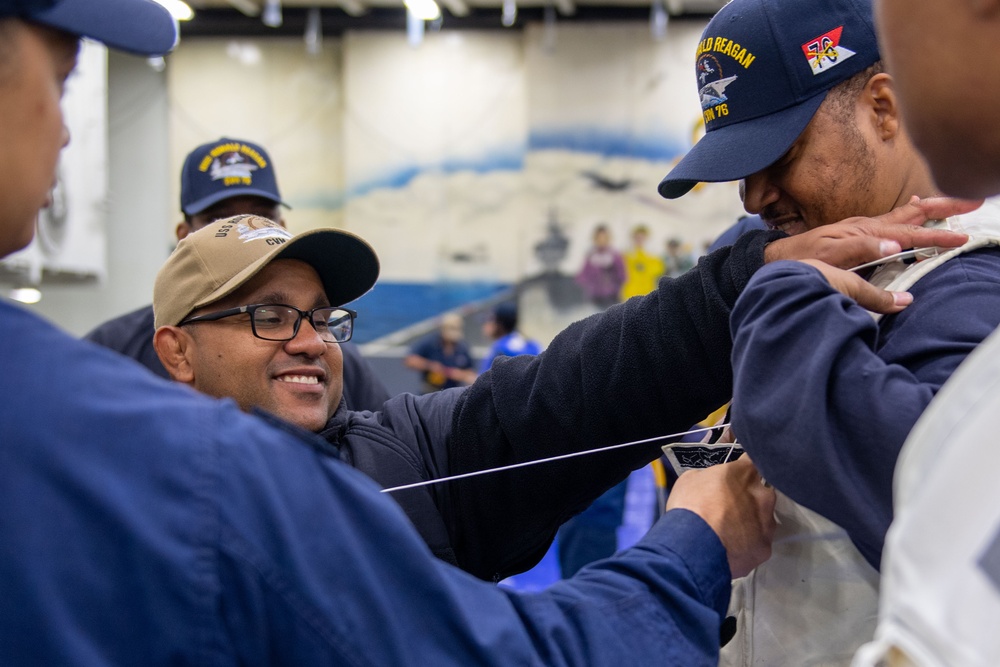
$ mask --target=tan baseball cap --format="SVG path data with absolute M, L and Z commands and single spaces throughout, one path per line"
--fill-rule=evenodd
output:
M 379 273 L 379 260 L 369 244 L 355 235 L 337 229 L 315 229 L 294 236 L 270 219 L 252 215 L 239 215 L 217 221 L 184 237 L 159 272 L 155 282 L 153 299 L 155 327 L 178 324 L 193 311 L 221 299 L 247 282 L 274 259 L 298 259 L 311 265 L 319 276 L 331 305 L 339 306 L 358 298 L 373 288 Z

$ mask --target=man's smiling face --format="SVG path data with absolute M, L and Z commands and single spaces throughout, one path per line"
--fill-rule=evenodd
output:
M 193 373 L 192 386 L 208 395 L 234 398 L 242 409 L 260 408 L 311 431 L 321 430 L 339 404 L 342 394 L 342 355 L 339 344 L 323 342 L 309 322 L 303 321 L 296 336 L 285 342 L 263 340 L 253 336 L 248 315 L 238 315 L 214 321 L 188 324 L 184 327 L 190 342 L 187 358 Z M 213 304 L 197 310 L 192 315 L 206 314 L 239 306 L 265 303 L 290 305 L 304 311 L 330 305 L 316 271 L 308 264 L 299 260 L 279 259 L 269 264 L 238 290 Z

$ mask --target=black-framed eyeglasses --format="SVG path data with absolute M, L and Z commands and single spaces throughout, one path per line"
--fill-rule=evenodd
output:
M 208 322 L 246 313 L 250 316 L 249 320 L 253 335 L 264 340 L 275 341 L 285 341 L 293 339 L 297 334 L 303 319 L 308 319 L 321 339 L 328 343 L 341 343 L 349 341 L 352 337 L 354 320 L 358 316 L 355 311 L 341 307 L 320 307 L 305 311 L 283 304 L 253 304 L 187 318 L 177 325 L 182 326 L 192 323 Z

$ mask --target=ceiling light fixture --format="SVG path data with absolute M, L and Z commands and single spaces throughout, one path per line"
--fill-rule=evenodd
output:
M 543 27 L 541 41 L 541 45 L 542 51 L 548 54 L 554 54 L 556 47 L 556 11 L 554 6 L 551 2 L 545 5 L 543 15 Z
M 9 297 L 13 300 L 26 304 L 34 304 L 39 302 L 42 298 L 42 294 L 39 288 L 34 286 L 21 286 L 10 290 Z
M 513 26 L 516 20 L 517 12 L 516 0 L 503 0 L 502 5 L 502 9 L 501 22 L 504 27 L 509 27 Z
M 650 16 L 650 29 L 652 37 L 658 41 L 662 41 L 666 36 L 669 19 L 669 14 L 663 0 L 652 0 Z
M 306 22 L 304 35 L 305 47 L 307 53 L 313 56 L 317 55 L 321 52 L 323 36 L 322 32 L 321 15 L 319 7 L 313 7 L 308 10 L 306 18 Z
M 168 10 L 175 20 L 180 21 L 188 21 L 194 18 L 194 12 L 190 6 L 183 0 L 154 0 L 159 4 Z
M 281 26 L 283 22 L 281 0 L 265 0 L 261 19 L 263 24 L 272 28 L 277 28 Z
M 407 38 L 409 45 L 413 48 L 419 47 L 423 40 L 425 28 L 425 24 L 424 20 L 417 16 L 413 11 L 408 8 L 406 13 L 407 21 Z
M 441 17 L 441 13 L 440 8 L 434 0 L 404 0 L 404 4 L 408 10 L 408 14 L 411 14 L 417 18 L 426 21 L 432 21 Z

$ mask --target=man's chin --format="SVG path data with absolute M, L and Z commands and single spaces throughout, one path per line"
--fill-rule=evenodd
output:
M 312 432 L 319 432 L 325 427 L 331 415 L 323 411 L 319 411 L 312 409 L 284 409 L 286 410 L 276 411 L 279 417 L 299 427 Z

